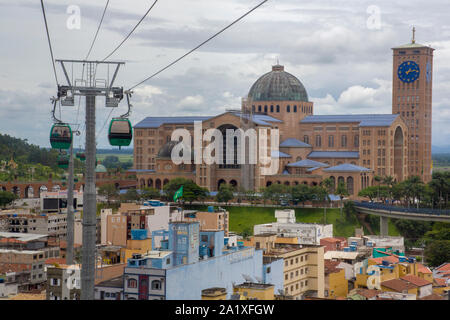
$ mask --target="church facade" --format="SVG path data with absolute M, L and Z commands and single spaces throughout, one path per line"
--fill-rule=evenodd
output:
M 222 183 L 227 183 L 239 188 L 256 190 L 277 183 L 291 186 L 301 184 L 316 185 L 328 177 L 337 185 L 345 181 L 350 197 L 356 197 L 361 189 L 374 184 L 374 175 L 391 176 L 399 182 L 411 175 L 420 175 L 425 182 L 431 178 L 431 74 L 433 48 L 415 44 L 414 38 L 411 44 L 394 48 L 393 114 L 314 115 L 314 103 L 310 101 L 304 85 L 293 75 L 285 71 L 282 65 L 274 65 L 272 70 L 259 78 L 250 89 L 247 97 L 243 98 L 241 108 L 213 116 L 147 117 L 134 126 L 134 163 L 139 187 L 149 186 L 160 189 L 173 178 L 180 177 L 191 179 L 199 185 L 216 192 Z M 177 129 L 185 129 L 194 137 L 194 124 L 201 124 L 203 134 L 207 129 L 216 128 L 224 134 L 227 129 L 254 129 L 258 134 L 262 128 L 270 133 L 279 130 L 279 148 L 269 149 L 270 158 L 278 160 L 278 169 L 269 175 L 263 173 L 262 164 L 241 164 L 235 160 L 230 163 L 211 164 L 190 162 L 176 165 L 171 158 L 172 150 L 180 141 L 172 141 L 172 132 Z M 224 155 L 227 147 L 224 139 L 223 147 Z M 234 151 L 241 146 L 238 142 Z M 203 141 L 203 148 L 208 144 Z M 415 72 L 417 76 L 411 77 Z

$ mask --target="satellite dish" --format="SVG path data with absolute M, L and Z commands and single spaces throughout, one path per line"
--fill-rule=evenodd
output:
M 247 282 L 254 282 L 254 281 L 249 275 L 243 274 L 242 275 L 242 276 L 245 280 Z
M 258 283 L 263 283 L 263 279 L 261 277 L 257 276 L 255 276 L 255 280 L 256 279 Z

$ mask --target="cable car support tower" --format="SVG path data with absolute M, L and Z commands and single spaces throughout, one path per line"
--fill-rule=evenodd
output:
M 84 96 L 86 101 L 85 124 L 86 131 L 85 144 L 85 154 L 86 158 L 85 165 L 85 185 L 83 197 L 82 244 L 81 292 L 81 300 L 94 300 L 94 289 L 96 258 L 96 197 L 95 174 L 96 150 L 96 139 L 95 135 L 96 113 L 96 96 L 105 96 L 106 102 L 106 107 L 118 107 L 119 102 L 123 99 L 125 93 L 129 99 L 131 92 L 124 92 L 123 87 L 113 87 L 116 78 L 120 67 L 125 62 L 99 61 L 75 60 L 55 60 L 59 62 L 67 82 L 67 85 L 58 85 L 58 100 L 61 100 L 61 106 L 74 106 L 74 96 Z M 72 64 L 72 71 L 75 65 L 84 66 L 87 71 L 85 79 L 77 80 L 73 84 L 68 74 L 66 67 L 67 64 Z M 108 73 L 105 77 L 98 78 L 99 73 L 103 68 L 101 67 L 107 67 Z M 104 80 L 109 78 L 109 69 L 111 66 L 116 68 L 110 81 Z

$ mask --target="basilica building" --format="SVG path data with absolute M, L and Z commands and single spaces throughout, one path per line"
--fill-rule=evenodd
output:
M 258 190 L 272 184 L 296 185 L 301 184 L 316 185 L 328 177 L 337 185 L 345 181 L 350 197 L 356 197 L 361 189 L 374 184 L 374 175 L 391 176 L 398 182 L 412 175 L 420 175 L 425 182 L 430 179 L 431 149 L 427 145 L 431 146 L 431 68 L 433 49 L 416 43 L 413 38 L 412 43 L 394 48 L 393 114 L 314 115 L 314 102 L 309 100 L 307 91 L 299 79 L 285 70 L 281 65 L 274 65 L 271 71 L 261 76 L 251 87 L 247 96 L 243 98 L 241 108 L 236 110 L 230 110 L 215 116 L 201 116 L 147 117 L 134 126 L 134 164 L 139 187 L 149 186 L 160 189 L 172 179 L 179 177 L 190 179 L 211 191 L 216 191 L 223 182 L 239 188 Z M 272 129 L 279 129 L 279 143 L 277 148 L 268 151 L 272 159 L 278 159 L 278 169 L 269 175 L 263 173 L 262 164 L 241 164 L 234 159 L 233 163 L 212 164 L 191 162 L 176 165 L 171 158 L 172 150 L 180 141 L 172 141 L 172 132 L 176 129 L 186 129 L 194 137 L 194 125 L 197 121 L 202 123 L 202 133 L 211 128 L 216 128 L 225 134 L 226 129 L 253 129 L 257 132 L 264 128 L 270 133 Z M 412 75 L 408 63 L 412 63 L 419 70 L 416 79 L 404 75 Z M 225 153 L 227 146 L 224 140 L 223 147 Z M 422 67 L 426 71 L 419 73 Z

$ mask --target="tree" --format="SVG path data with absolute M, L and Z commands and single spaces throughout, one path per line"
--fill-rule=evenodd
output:
M 263 189 L 263 198 L 271 201 L 278 204 L 284 199 L 288 196 L 288 187 L 282 184 L 273 184 Z
M 292 199 L 294 205 L 299 202 L 303 204 L 304 206 L 304 202 L 305 202 L 312 199 L 312 196 L 311 189 L 308 185 L 302 184 L 298 184 L 300 185 L 295 185 L 290 188 L 291 194 L 291 201 Z
M 354 221 L 356 217 L 356 211 L 355 206 L 353 201 L 346 201 L 344 204 L 343 211 L 345 215 L 346 220 L 349 221 Z
M 124 201 L 128 202 L 129 201 L 136 201 L 140 199 L 140 196 L 136 189 L 135 189 L 131 188 L 133 189 L 128 189 L 126 193 L 125 194 L 121 196 L 121 200 Z
M 444 204 L 444 208 L 447 208 L 450 191 L 450 172 L 441 172 L 433 172 L 432 179 L 428 184 L 432 189 L 434 193 L 433 198 L 434 202 L 438 202 L 437 203 L 440 209 L 442 208 L 442 204 Z
M 345 182 L 340 182 L 337 187 L 336 189 L 336 193 L 340 198 L 340 204 L 341 202 L 340 208 L 341 218 L 343 215 L 343 199 L 344 197 L 349 195 Z
M 228 203 L 229 200 L 233 199 L 233 188 L 231 185 L 223 183 L 223 184 L 220 185 L 219 190 L 216 196 L 216 201 L 220 203 L 221 202 Z
M 18 198 L 15 194 L 7 191 L 0 191 L 0 206 L 3 207 L 4 207 L 10 204 L 15 200 Z
M 327 178 L 320 182 L 320 187 L 315 189 L 317 193 L 316 195 L 321 201 L 325 201 L 324 210 L 324 223 L 326 223 L 326 214 L 327 206 L 330 202 L 330 199 L 329 194 L 333 193 L 335 187 L 334 182 L 331 178 Z
M 142 189 L 141 190 L 140 199 L 143 200 L 157 199 L 161 197 L 160 191 L 155 188 L 150 187 L 146 187 Z
M 98 189 L 98 194 L 105 197 L 107 200 L 108 205 L 110 204 L 110 200 L 118 197 L 119 193 L 114 184 L 107 184 L 100 186 Z
M 364 197 L 369 198 L 371 202 L 377 197 L 378 193 L 378 188 L 375 186 L 369 186 L 359 191 L 358 196 L 360 197 Z
M 191 203 L 196 200 L 203 199 L 208 195 L 208 191 L 204 188 L 202 188 L 196 184 L 196 183 L 189 179 L 181 178 L 176 178 L 167 183 L 164 187 L 164 192 L 166 197 L 168 201 L 172 201 L 174 195 L 177 190 L 179 190 L 182 185 L 183 187 L 183 194 L 182 199 L 183 199 Z
M 446 262 L 450 261 L 450 240 L 436 240 L 431 242 L 426 246 L 424 254 L 425 255 L 425 259 L 430 266 L 436 267 Z

